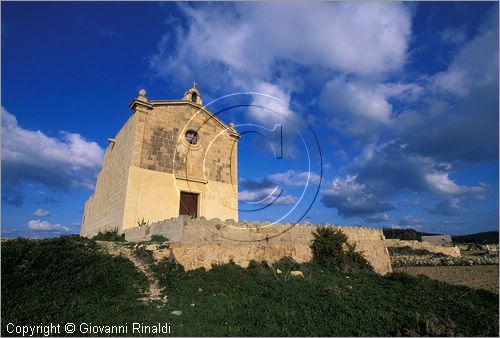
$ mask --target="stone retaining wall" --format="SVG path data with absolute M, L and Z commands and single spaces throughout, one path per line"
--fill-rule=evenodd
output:
M 413 240 L 386 239 L 385 238 L 384 242 L 387 247 L 409 247 L 413 249 L 420 250 L 426 250 L 433 253 L 442 253 L 442 254 L 454 257 L 461 257 L 460 250 L 457 246 L 449 247 L 437 246 L 427 242 L 421 242 Z
M 254 260 L 258 262 L 265 261 L 271 264 L 286 256 L 290 257 L 299 263 L 304 263 L 312 260 L 312 254 L 308 245 L 304 244 L 264 244 L 252 243 L 244 245 L 225 244 L 223 245 L 185 243 L 187 244 L 173 244 L 170 248 L 170 257 L 174 259 L 187 270 L 195 269 L 201 267 L 208 269 L 212 268 L 212 264 L 225 264 L 231 261 L 243 267 L 247 267 L 250 261 Z
M 312 254 L 309 246 L 313 237 L 312 233 L 319 226 L 307 224 L 280 224 L 235 222 L 231 220 L 222 221 L 218 219 L 206 220 L 202 217 L 194 219 L 185 216 L 181 216 L 142 227 L 125 230 L 124 233 L 127 241 L 148 241 L 154 233 L 167 237 L 171 243 L 171 256 L 187 269 L 194 269 L 200 267 L 210 268 L 212 264 L 226 263 L 232 260 L 239 265 L 246 266 L 250 260 L 274 262 L 288 255 L 298 262 L 306 262 L 311 260 Z M 385 239 L 381 229 L 357 227 L 339 227 L 347 236 L 349 243 L 356 245 L 356 250 L 362 253 L 374 268 L 377 273 L 384 274 L 392 271 L 389 254 L 384 243 Z
M 147 226 L 140 226 L 124 230 L 123 232 L 127 241 L 134 242 L 149 241 L 154 234 L 161 235 L 167 238 L 171 242 L 181 242 L 183 230 L 183 223 L 182 219 L 171 219 L 160 222 L 153 223 Z

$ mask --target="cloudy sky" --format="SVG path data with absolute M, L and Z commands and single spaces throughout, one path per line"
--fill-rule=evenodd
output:
M 239 180 L 240 218 L 250 220 L 325 223 L 374 226 L 411 227 L 422 231 L 459 234 L 498 229 L 498 5 L 493 2 L 432 2 L 282 3 L 22 3 L 2 2 L 1 89 L 2 154 L 2 236 L 47 236 L 79 232 L 84 202 L 92 192 L 109 136 L 113 137 L 129 117 L 128 103 L 145 87 L 149 99 L 179 99 L 195 80 L 206 103 L 216 101 L 208 108 L 215 112 L 239 105 L 220 114 L 223 121 L 235 123 L 244 135 L 239 142 Z M 262 132 L 244 134 L 249 125 Z

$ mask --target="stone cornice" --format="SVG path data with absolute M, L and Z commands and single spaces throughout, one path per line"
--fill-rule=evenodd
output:
M 129 109 L 134 110 L 136 110 L 137 105 L 138 106 L 142 106 L 150 110 L 153 109 L 153 105 L 151 103 L 141 100 L 137 99 L 133 99 L 129 106 Z
M 189 177 L 181 175 L 175 174 L 175 178 L 177 179 L 189 181 L 201 183 L 206 184 L 209 182 L 207 180 L 193 177 Z

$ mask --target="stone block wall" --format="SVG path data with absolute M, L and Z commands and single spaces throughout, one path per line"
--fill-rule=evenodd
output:
M 129 167 L 132 163 L 133 155 L 132 151 L 136 137 L 136 116 L 132 115 L 116 136 L 115 141 L 110 143 L 106 150 L 103 161 L 103 166 L 97 178 L 96 189 L 93 195 L 89 198 L 84 207 L 84 213 L 82 221 L 81 236 L 92 236 L 96 234 L 100 231 L 104 232 L 116 228 L 120 230 L 123 222 L 127 185 Z
M 171 245 L 170 250 L 170 257 L 174 259 L 187 270 L 203 267 L 208 270 L 212 267 L 212 264 L 225 264 L 231 261 L 243 267 L 247 267 L 250 261 L 254 260 L 258 262 L 265 261 L 271 264 L 286 256 L 293 258 L 296 262 L 300 263 L 309 262 L 312 258 L 312 254 L 308 244 L 281 243 L 275 244 L 249 243 L 244 245 L 228 244 L 209 244 L 180 243 Z
M 190 177 L 202 180 L 208 180 L 237 185 L 237 139 L 233 137 L 227 127 L 201 108 L 186 102 L 168 102 L 164 104 L 160 101 L 151 101 L 154 107 L 148 114 L 144 126 L 140 167 L 146 169 Z M 186 142 L 184 135 L 187 130 L 195 130 L 198 134 L 198 143 L 193 145 Z
M 421 242 L 414 240 L 385 239 L 384 242 L 387 247 L 409 247 L 416 250 L 426 250 L 433 253 L 439 253 L 450 256 L 455 257 L 461 257 L 460 250 L 457 246 L 449 247 L 437 246 L 427 242 Z
M 310 245 L 316 225 L 304 224 L 280 224 L 235 222 L 231 220 L 222 221 L 218 219 L 206 220 L 202 218 L 191 219 L 187 217 L 178 217 L 151 224 L 147 229 L 129 229 L 124 232 L 128 241 L 142 241 L 149 240 L 152 234 L 162 234 L 173 242 L 171 255 L 188 270 L 200 267 L 210 268 L 211 264 L 226 263 L 231 260 L 243 266 L 247 266 L 250 260 L 274 262 L 288 255 L 298 262 L 306 262 L 311 260 L 312 256 Z M 381 229 L 354 227 L 338 227 L 348 236 L 348 242 L 356 245 L 356 250 L 362 253 L 378 273 L 385 274 L 392 271 L 389 254 L 384 243 L 384 237 Z
M 134 227 L 126 230 L 124 232 L 126 240 L 130 242 L 136 242 L 149 241 L 152 235 L 161 235 L 167 238 L 171 242 L 175 243 L 177 242 L 181 242 L 182 238 L 182 232 L 183 226 L 182 217 L 180 218 L 174 218 L 167 221 L 157 222 L 147 226 Z
M 179 214 L 180 199 L 179 198 L 180 191 L 194 192 L 199 194 L 198 209 L 199 216 L 213 217 L 217 215 L 222 215 L 228 218 L 237 219 L 238 215 L 237 202 L 237 192 L 235 192 L 233 185 L 214 181 L 209 181 L 205 183 L 189 181 L 177 178 L 172 174 L 135 167 L 130 167 L 129 170 L 124 217 L 122 231 L 137 227 L 139 221 L 143 219 L 147 222 L 156 222 Z
M 142 96 L 130 105 L 133 113 L 108 147 L 105 154 L 102 168 L 98 176 L 94 193 L 85 204 L 82 222 L 81 235 L 88 237 L 117 228 L 119 232 L 136 227 L 140 220 L 155 221 L 179 215 L 180 190 L 199 194 L 198 207 L 198 215 L 209 217 L 216 216 L 238 220 L 237 142 L 239 134 L 200 106 L 185 101 L 149 101 Z M 197 145 L 190 145 L 185 139 L 184 134 L 187 129 L 195 129 L 199 136 Z

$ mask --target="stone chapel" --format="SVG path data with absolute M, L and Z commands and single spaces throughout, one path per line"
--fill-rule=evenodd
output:
M 237 151 L 238 140 L 240 136 L 232 123 L 228 125 L 203 106 L 200 91 L 194 83 L 181 100 L 147 100 L 145 90 L 140 90 L 137 98 L 132 101 L 129 107 L 133 113 L 116 136 L 108 139 L 109 144 L 105 152 L 102 168 L 97 178 L 95 191 L 85 203 L 81 232 L 82 236 L 92 237 L 100 232 L 116 229 L 120 232 L 140 225 L 183 215 L 198 217 L 238 220 L 238 186 Z

